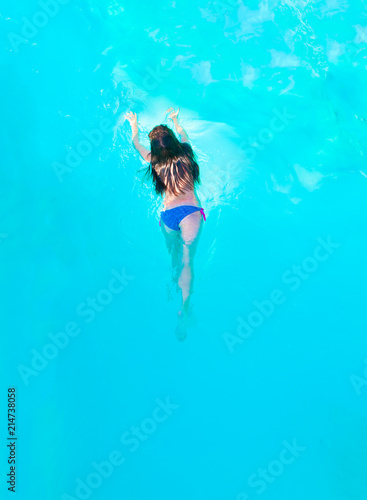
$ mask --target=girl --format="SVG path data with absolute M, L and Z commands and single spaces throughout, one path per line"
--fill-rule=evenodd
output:
M 172 258 L 173 277 L 181 291 L 182 299 L 182 305 L 179 315 L 184 315 L 187 311 L 192 290 L 193 278 L 193 261 L 202 225 L 202 221 L 205 217 L 204 211 L 195 192 L 195 186 L 200 182 L 198 165 L 186 132 L 178 122 L 179 108 L 176 112 L 171 107 L 167 112 L 174 123 L 180 142 L 176 137 L 172 130 L 165 125 L 159 125 L 153 128 L 149 134 L 150 144 L 150 151 L 139 143 L 137 115 L 129 111 L 125 117 L 130 123 L 132 130 L 132 139 L 134 146 L 145 161 L 149 162 L 146 172 L 147 176 L 152 179 L 156 193 L 164 197 L 164 209 L 161 213 L 160 225 L 166 240 L 168 250 Z

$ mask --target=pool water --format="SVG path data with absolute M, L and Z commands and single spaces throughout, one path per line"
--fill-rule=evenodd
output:
M 367 412 L 366 267 L 367 15 L 364 1 L 221 1 L 123 2 L 119 0 L 23 0 L 1 7 L 2 50 L 2 163 L 0 240 L 2 297 L 2 429 L 5 434 L 6 389 L 17 387 L 17 493 L 20 500 L 126 499 L 131 500 L 294 500 L 365 500 L 367 493 Z M 178 300 L 167 292 L 170 281 L 169 257 L 158 225 L 160 202 L 140 171 L 145 166 L 131 145 L 129 125 L 122 117 L 130 109 L 139 115 L 141 139 L 148 146 L 147 134 L 155 124 L 170 123 L 165 114 L 168 106 L 181 107 L 180 116 L 200 162 L 202 182 L 198 192 L 207 215 L 196 258 L 193 315 L 185 342 L 178 342 L 175 334 Z M 2 494 L 6 498 L 7 453 L 4 436 Z

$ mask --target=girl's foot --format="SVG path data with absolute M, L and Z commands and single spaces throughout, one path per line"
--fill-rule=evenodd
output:
M 182 342 L 186 339 L 187 335 L 187 314 L 183 311 L 179 311 L 178 316 L 178 320 L 175 333 L 177 338 L 180 342 Z

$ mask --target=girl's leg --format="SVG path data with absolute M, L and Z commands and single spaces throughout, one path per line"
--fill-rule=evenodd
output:
M 182 244 L 179 233 L 165 226 L 162 220 L 161 225 L 161 229 L 164 236 L 168 251 L 171 256 L 172 278 L 174 283 L 178 286 L 178 277 L 180 269 L 181 263 Z
M 182 293 L 182 311 L 186 313 L 188 307 L 193 285 L 193 262 L 202 227 L 202 216 L 200 212 L 194 212 L 182 220 L 180 224 L 182 244 L 182 265 L 178 283 Z

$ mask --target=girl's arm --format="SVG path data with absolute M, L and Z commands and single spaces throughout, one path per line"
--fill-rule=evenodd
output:
M 125 116 L 125 117 L 129 122 L 131 126 L 132 132 L 132 141 L 135 148 L 139 153 L 145 161 L 150 162 L 150 157 L 151 153 L 150 152 L 147 148 L 140 144 L 139 139 L 139 133 L 137 120 L 137 116 L 136 114 L 132 112 L 128 112 Z
M 179 107 L 176 113 L 173 108 L 169 108 L 167 111 L 168 114 L 169 112 L 169 116 L 172 120 L 175 126 L 176 130 L 176 131 L 180 137 L 181 142 L 189 142 L 189 140 L 188 136 L 186 132 L 180 124 L 179 125 L 178 119 Z

